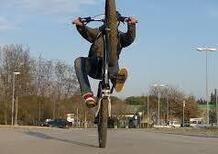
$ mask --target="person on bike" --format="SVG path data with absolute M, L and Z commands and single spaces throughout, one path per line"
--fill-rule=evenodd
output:
M 101 32 L 101 28 L 103 28 L 103 26 L 101 26 L 97 28 L 92 28 L 87 26 L 82 22 L 80 17 L 79 17 L 72 21 L 74 22 L 71 23 L 75 24 L 77 29 L 81 36 L 92 44 L 89 51 L 88 57 L 80 57 L 75 60 L 74 63 L 76 73 L 79 83 L 82 96 L 83 97 L 88 108 L 91 108 L 96 106 L 97 104 L 92 91 L 88 77 L 89 76 L 94 79 L 102 79 L 102 66 L 103 60 L 102 60 L 104 49 L 104 47 L 103 36 Z M 133 17 L 129 17 L 127 21 L 127 32 L 123 33 L 125 32 L 118 31 L 118 35 L 117 60 L 114 66 L 109 66 L 109 77 L 114 86 L 119 82 L 123 82 L 122 86 L 123 85 L 126 79 L 127 75 L 126 69 L 124 69 L 125 78 L 120 81 L 118 77 L 119 73 L 119 63 L 118 65 L 119 56 L 121 52 L 122 48 L 124 48 L 128 46 L 134 42 L 136 33 L 136 26 L 137 20 Z M 117 17 L 121 15 L 117 12 Z M 116 90 L 116 87 L 115 89 L 116 91 L 120 91 L 121 90 Z M 119 25 L 120 24 L 118 24 L 117 29 Z

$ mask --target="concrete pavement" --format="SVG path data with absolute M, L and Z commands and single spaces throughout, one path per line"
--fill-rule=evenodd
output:
M 146 130 L 134 129 L 112 129 L 108 131 L 108 143 L 106 149 L 99 149 L 98 146 L 97 133 L 97 129 L 59 129 L 51 128 L 47 129 L 39 128 L 0 128 L 0 154 L 87 154 L 142 154 L 146 153 L 151 154 L 218 154 L 218 138 L 198 137 L 175 135 L 164 134 L 160 133 L 146 132 Z

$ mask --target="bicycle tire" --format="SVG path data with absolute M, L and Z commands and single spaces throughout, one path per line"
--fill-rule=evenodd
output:
M 109 66 L 114 66 L 117 60 L 117 53 L 118 39 L 117 34 L 118 36 L 117 24 L 116 9 L 116 5 L 115 0 L 106 0 L 105 7 L 105 16 L 106 24 L 109 29 L 108 33 L 108 42 L 107 40 L 109 51 L 108 50 L 109 54 Z
M 101 106 L 99 113 L 98 131 L 99 147 L 100 148 L 105 148 L 106 146 L 107 136 L 107 132 L 108 116 L 108 100 L 106 99 L 102 99 Z

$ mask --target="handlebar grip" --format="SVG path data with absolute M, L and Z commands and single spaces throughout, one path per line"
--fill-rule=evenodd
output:
M 121 16 L 117 19 L 120 20 L 118 21 L 125 22 L 129 20 L 129 17 L 125 17 Z
M 90 17 L 84 17 L 79 19 L 81 20 L 79 21 L 84 22 L 88 22 L 92 21 L 92 18 Z
M 126 22 L 130 21 L 130 17 L 125 17 L 121 16 L 117 19 L 122 22 Z M 138 20 L 136 20 L 136 23 L 138 23 Z

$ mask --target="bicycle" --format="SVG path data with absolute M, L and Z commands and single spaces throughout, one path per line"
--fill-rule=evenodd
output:
M 96 15 L 95 17 L 88 17 L 80 18 L 80 21 L 86 24 L 87 24 L 94 21 L 101 22 L 104 24 L 104 29 L 103 27 L 100 31 L 103 35 L 104 48 L 103 61 L 102 70 L 103 68 L 103 77 L 101 81 L 99 82 L 97 95 L 98 101 L 98 108 L 95 116 L 98 117 L 98 133 L 99 147 L 101 148 L 105 148 L 106 146 L 107 134 L 107 126 L 108 118 L 111 117 L 111 99 L 110 97 L 113 92 L 113 85 L 112 87 L 110 86 L 109 71 L 109 66 L 113 66 L 115 61 L 117 60 L 117 47 L 118 37 L 117 39 L 118 31 L 118 22 L 123 22 L 128 21 L 129 17 L 124 17 L 119 14 L 116 11 L 116 7 L 115 0 L 106 0 L 105 3 L 105 17 L 102 19 L 96 19 Z

